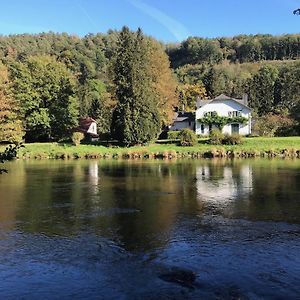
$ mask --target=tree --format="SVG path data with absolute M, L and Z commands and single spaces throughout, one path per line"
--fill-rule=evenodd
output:
M 207 93 L 210 98 L 213 98 L 223 93 L 227 94 L 229 89 L 228 86 L 229 81 L 228 78 L 227 74 L 223 72 L 215 67 L 211 67 L 207 73 L 205 75 L 203 79 L 203 82 L 205 86 Z
M 11 89 L 11 84 L 9 81 L 7 68 L 3 65 L 0 64 L 0 126 L 1 130 L 0 131 L 0 142 L 21 142 L 22 138 L 24 134 L 23 129 L 22 122 L 20 119 L 19 111 L 19 107 L 15 100 L 12 97 L 10 89 Z
M 270 112 L 274 109 L 274 104 L 275 84 L 278 76 L 278 72 L 277 68 L 270 66 L 264 66 L 259 69 L 258 73 L 253 76 L 248 82 L 249 104 L 253 109 L 257 111 L 259 115 L 261 115 Z
M 96 120 L 98 125 L 97 128 L 99 134 L 109 134 L 111 125 L 112 112 L 116 104 L 111 95 L 107 90 L 107 86 L 101 81 L 97 79 L 90 79 L 84 85 L 80 87 L 79 93 L 80 103 L 80 115 L 84 117 L 89 116 Z
M 140 28 L 137 33 L 131 32 L 124 26 L 120 33 L 116 53 L 116 58 L 113 64 L 113 69 L 115 89 L 115 93 L 117 101 L 117 106 L 113 113 L 112 128 L 113 136 L 122 143 L 128 146 L 139 144 L 146 143 L 156 138 L 160 129 L 160 121 L 158 111 L 158 101 L 156 93 L 152 83 L 152 75 L 149 54 L 149 44 L 144 38 Z
M 206 90 L 203 84 L 199 83 L 197 84 L 185 84 L 178 87 L 179 99 L 179 107 L 180 109 L 184 109 L 186 111 L 194 111 L 196 107 L 196 101 L 198 97 L 201 99 L 207 99 L 207 95 Z
M 170 64 L 169 59 L 162 46 L 162 45 L 152 38 L 148 38 L 149 45 L 150 49 L 149 58 L 149 63 L 151 71 L 151 79 L 158 101 L 158 109 L 160 116 L 162 126 L 170 124 L 172 120 L 174 109 L 174 107 L 178 105 L 178 96 L 176 92 L 177 85 L 178 85 L 175 74 L 173 74 L 170 68 Z
M 13 89 L 15 98 L 20 104 L 21 110 L 25 124 L 26 132 L 25 139 L 29 141 L 43 140 L 47 140 L 51 139 L 58 140 L 69 135 L 71 129 L 77 126 L 78 114 L 78 101 L 76 95 L 76 85 L 75 80 L 64 64 L 57 61 L 55 58 L 47 56 L 28 57 L 24 62 L 15 62 L 10 67 L 11 76 L 14 82 Z
M 292 65 L 281 68 L 276 82 L 275 89 L 275 101 L 276 105 L 284 109 L 289 109 L 287 110 L 293 111 L 296 106 L 300 104 L 300 64 L 297 63 Z

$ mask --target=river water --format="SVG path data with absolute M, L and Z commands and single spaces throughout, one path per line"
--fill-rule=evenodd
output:
M 300 299 L 300 160 L 261 160 L 234 160 L 132 161 L 98 161 L 94 160 L 62 161 L 19 161 L 6 164 L 9 173 L 0 176 L 0 299 Z

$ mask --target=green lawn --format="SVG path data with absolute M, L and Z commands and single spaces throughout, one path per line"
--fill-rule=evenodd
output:
M 300 137 L 278 137 L 270 138 L 257 137 L 253 138 L 243 138 L 243 145 L 229 146 L 217 146 L 207 144 L 205 139 L 200 139 L 198 145 L 193 147 L 182 147 L 175 144 L 153 144 L 146 146 L 137 146 L 128 148 L 87 145 L 74 146 L 70 144 L 46 143 L 36 143 L 26 144 L 19 154 L 20 158 L 92 158 L 105 157 L 109 158 L 114 157 L 178 157 L 196 156 L 198 157 L 205 156 L 229 156 L 229 154 L 236 156 L 299 156 L 300 150 Z M 0 150 L 4 150 L 4 146 L 0 146 Z

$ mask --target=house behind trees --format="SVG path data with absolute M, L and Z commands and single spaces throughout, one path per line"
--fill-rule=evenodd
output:
M 81 118 L 79 121 L 79 125 L 74 131 L 78 132 L 82 132 L 86 137 L 97 138 L 98 138 L 97 129 L 97 124 L 95 120 L 93 118 L 89 117 L 84 117 L 86 118 Z
M 193 130 L 195 130 L 195 114 L 192 112 L 187 112 L 181 111 L 183 112 L 175 112 L 173 117 L 172 124 L 169 129 L 171 131 L 179 131 L 186 128 Z

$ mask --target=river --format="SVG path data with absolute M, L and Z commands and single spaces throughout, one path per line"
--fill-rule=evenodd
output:
M 0 175 L 0 299 L 299 299 L 300 291 L 300 160 L 272 160 L 258 159 L 254 160 L 211 160 L 151 161 L 78 160 L 62 161 L 58 160 L 20 161 L 5 164 L 10 173 Z

